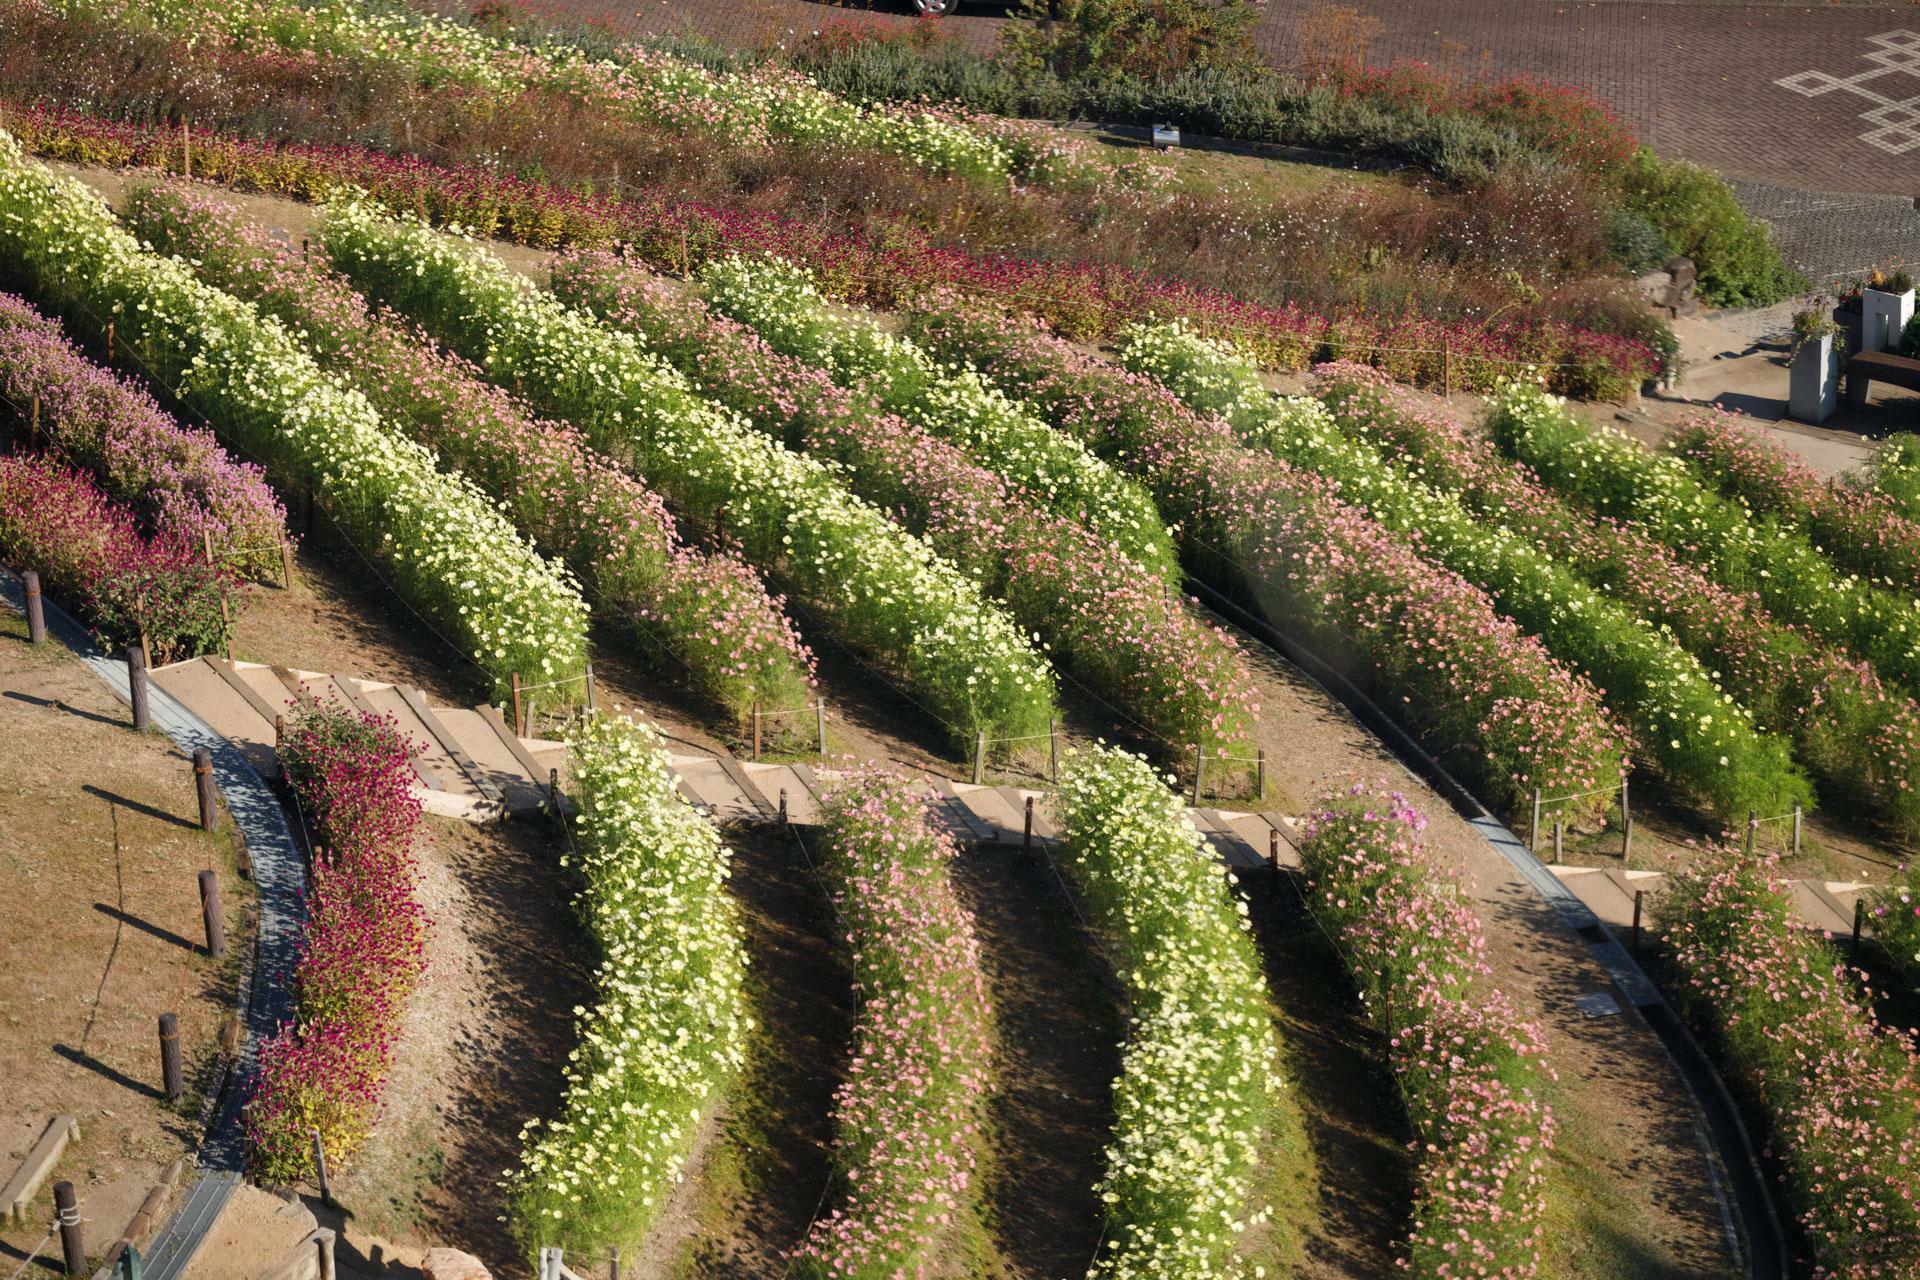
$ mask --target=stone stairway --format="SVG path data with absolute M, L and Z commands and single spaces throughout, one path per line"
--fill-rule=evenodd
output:
M 1603 921 L 1612 927 L 1631 927 L 1636 890 L 1645 894 L 1644 905 L 1649 914 L 1668 877 L 1662 872 L 1589 867 L 1559 866 L 1549 868 Z M 1802 926 L 1831 936 L 1852 937 L 1857 901 L 1876 886 L 1859 882 L 1836 882 L 1802 879 L 1788 881 L 1796 919 Z M 1871 936 L 1871 923 L 1862 925 L 1863 936 Z
M 417 749 L 415 793 L 429 813 L 479 822 L 541 807 L 547 800 L 549 771 L 564 765 L 561 743 L 516 737 L 494 706 L 469 709 L 431 706 L 418 688 L 352 677 L 204 657 L 153 670 L 153 682 L 237 746 L 263 777 L 276 773 L 276 716 L 291 720 L 302 701 L 328 703 L 388 716 Z

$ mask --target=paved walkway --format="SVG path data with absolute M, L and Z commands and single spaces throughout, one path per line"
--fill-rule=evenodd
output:
M 1641 0 L 1559 3 L 1537 0 L 1352 0 L 1382 25 L 1370 60 L 1421 59 L 1466 75 L 1528 74 L 1590 89 L 1611 103 L 1656 149 L 1712 166 L 1730 178 L 1840 194 L 1920 196 L 1920 10 L 1908 5 L 1816 6 Z M 718 39 L 751 43 L 790 39 L 868 8 L 884 21 L 906 24 L 906 4 L 869 0 L 843 6 L 806 0 L 526 0 L 531 11 L 560 19 L 597 22 L 625 34 L 655 34 L 690 29 Z M 1295 63 L 1300 18 L 1321 5 L 1317 0 L 1269 0 L 1255 33 L 1256 45 L 1279 67 Z M 962 0 L 962 11 L 946 24 L 967 46 L 991 49 L 1010 12 L 1004 3 Z

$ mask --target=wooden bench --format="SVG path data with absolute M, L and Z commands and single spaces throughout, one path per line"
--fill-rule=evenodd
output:
M 1865 407 L 1872 383 L 1881 382 L 1920 392 L 1920 361 L 1886 352 L 1859 352 L 1848 360 L 1845 373 L 1847 406 L 1851 410 Z

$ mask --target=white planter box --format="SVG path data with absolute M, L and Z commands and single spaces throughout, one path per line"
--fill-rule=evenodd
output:
M 1789 415 L 1796 420 L 1813 424 L 1823 423 L 1836 412 L 1838 405 L 1838 386 L 1841 370 L 1841 357 L 1835 346 L 1832 334 L 1804 344 L 1793 356 L 1790 368 Z
M 1863 330 L 1861 351 L 1897 351 L 1903 331 L 1915 312 L 1915 291 L 1911 289 L 1897 294 L 1869 288 L 1862 291 L 1862 310 Z

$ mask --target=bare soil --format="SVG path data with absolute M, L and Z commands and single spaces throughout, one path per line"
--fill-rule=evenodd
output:
M 29 647 L 21 618 L 0 609 L 0 974 L 0 1182 L 8 1178 L 57 1113 L 76 1116 L 80 1129 L 21 1228 L 0 1230 L 0 1262 L 9 1273 L 25 1259 L 52 1219 L 51 1180 L 74 1182 L 90 1246 L 101 1252 L 120 1234 L 166 1166 L 198 1145 L 206 1093 L 217 1082 L 218 1031 L 235 1009 L 239 959 L 252 951 L 252 887 L 238 875 L 233 837 L 200 832 L 188 761 L 163 735 L 133 733 L 125 706 L 63 646 Z M 156 1018 L 162 1012 L 176 1013 L 189 1094 L 176 1107 L 162 1093 Z M 219 873 L 229 950 L 222 961 L 207 957 L 196 875 L 204 868 Z

